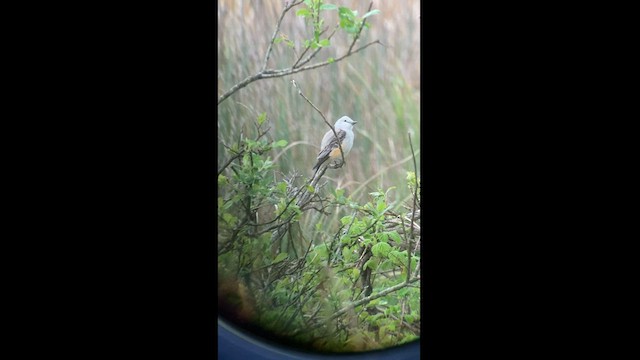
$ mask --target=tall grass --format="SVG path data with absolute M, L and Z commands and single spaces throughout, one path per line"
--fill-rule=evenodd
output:
M 370 192 L 395 186 L 391 195 L 399 204 L 411 196 L 406 184 L 406 172 L 414 170 L 407 133 L 411 132 L 419 167 L 420 125 L 420 40 L 419 27 L 420 5 L 418 0 L 396 2 L 375 0 L 372 9 L 380 9 L 382 13 L 368 18 L 371 28 L 365 29 L 354 49 L 374 40 L 380 40 L 385 46 L 374 45 L 335 64 L 285 77 L 259 80 L 238 91 L 218 106 L 218 163 L 224 162 L 227 156 L 221 142 L 230 143 L 242 133 L 252 134 L 253 122 L 259 113 L 266 112 L 271 126 L 270 136 L 275 140 L 286 139 L 290 145 L 273 153 L 282 176 L 295 169 L 304 176 L 311 176 L 322 135 L 329 129 L 318 114 L 297 92 L 290 82 L 294 78 L 304 93 L 325 115 L 331 123 L 344 114 L 358 121 L 355 130 L 356 137 L 353 149 L 346 158 L 346 166 L 337 170 L 329 170 L 325 176 L 329 188 L 343 188 L 357 201 L 363 203 Z M 260 70 L 273 31 L 284 2 L 276 1 L 220 0 L 218 6 L 218 94 L 221 94 L 246 77 Z M 296 7 L 285 16 L 280 31 L 296 43 L 296 51 L 302 51 L 302 42 L 310 36 L 310 27 L 306 26 L 303 19 L 295 16 Z M 297 56 L 292 49 L 281 43 L 274 46 L 268 68 L 288 68 Z M 331 47 L 319 52 L 317 61 L 340 56 L 347 51 L 351 39 L 343 32 L 333 36 Z M 359 16 L 366 12 L 370 1 L 334 1 L 328 2 L 358 10 Z M 301 226 L 309 231 L 316 222 L 330 223 L 333 219 L 323 219 L 317 214 L 301 220 Z M 329 16 L 325 24 L 331 27 L 338 22 L 336 11 L 326 12 Z

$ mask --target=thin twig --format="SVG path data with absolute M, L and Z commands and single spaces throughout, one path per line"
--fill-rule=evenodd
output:
M 400 216 L 403 230 L 403 238 L 404 236 L 406 243 L 407 241 L 407 252 L 408 256 L 407 273 L 406 282 L 408 283 L 411 273 L 411 265 L 410 267 L 411 261 L 411 245 L 410 240 L 411 239 L 407 238 L 406 231 L 404 224 L 404 216 Z
M 243 152 L 241 152 L 236 155 L 230 158 L 221 168 L 218 172 L 218 176 L 220 176 L 222 173 L 227 167 L 230 164 L 236 159 L 240 157 L 245 153 Z
M 292 78 L 292 83 L 297 90 L 298 88 L 298 93 L 320 114 L 324 121 L 331 129 L 333 133 L 335 138 L 338 139 L 338 136 L 336 132 L 334 127 L 329 123 L 323 113 L 304 95 L 301 90 L 298 86 L 296 82 Z M 344 154 L 340 140 L 338 143 L 341 154 L 342 159 L 342 163 L 339 167 L 343 166 L 345 162 L 344 158 Z M 322 148 L 321 151 L 323 150 Z
M 341 309 L 328 318 L 323 322 L 312 326 L 306 329 L 307 331 L 318 327 L 344 314 L 351 309 L 364 304 L 393 292 L 401 289 L 405 287 L 409 284 L 420 281 L 420 277 L 418 276 L 406 282 L 401 283 L 359 300 L 351 303 Z
M 414 224 L 415 211 L 417 194 L 418 184 L 418 177 L 416 161 L 411 139 L 411 135 L 412 134 L 408 133 L 410 145 L 412 153 L 414 168 L 416 183 L 415 190 L 414 188 L 413 207 L 411 221 L 411 237 L 413 240 L 414 236 L 414 228 L 413 224 Z
M 332 61 L 326 61 L 307 66 L 294 69 L 291 68 L 278 70 L 265 71 L 260 78 L 262 79 L 266 78 L 279 77 L 297 73 L 298 72 L 309 70 L 324 66 L 331 64 L 336 63 L 370 46 L 377 43 L 378 44 L 383 45 L 379 40 L 375 40 L 351 52 L 352 53 L 347 53 L 342 56 L 337 58 Z
M 218 105 L 231 95 L 242 88 L 255 81 L 263 79 L 281 77 L 293 74 L 300 72 L 314 69 L 338 62 L 376 43 L 383 45 L 378 39 L 369 43 L 350 53 L 344 55 L 331 61 L 326 61 L 304 67 L 275 70 L 267 70 L 248 77 L 239 83 L 235 85 L 229 90 L 219 97 Z
M 218 100 L 218 105 L 231 95 L 251 83 L 255 81 L 267 78 L 271 78 L 280 77 L 293 74 L 302 71 L 307 71 L 341 61 L 341 60 L 358 52 L 373 44 L 377 43 L 384 46 L 381 42 L 377 40 L 367 44 L 352 52 L 352 50 L 366 22 L 365 19 L 347 53 L 342 56 L 337 58 L 332 61 L 326 61 L 304 67 L 299 67 L 312 59 L 321 48 L 318 49 L 306 59 L 302 64 L 298 64 L 299 60 L 290 68 L 275 70 L 267 70 L 266 66 L 272 50 L 283 16 L 287 12 L 293 7 L 304 1 L 300 1 L 288 6 L 283 10 L 276 26 L 263 63 L 262 70 L 255 74 L 247 77 L 220 96 Z M 335 33 L 336 28 L 329 38 Z M 369 7 L 371 10 L 372 2 Z M 303 53 L 300 58 L 305 54 Z
M 347 53 L 350 54 L 352 49 L 359 37 L 361 32 L 364 27 L 366 22 L 366 18 L 365 18 L 362 23 L 358 32 L 355 37 Z M 367 12 L 371 11 L 371 10 L 373 3 L 374 2 L 371 2 L 367 11 Z
M 267 66 L 268 61 L 271 53 L 274 42 L 281 25 L 281 23 L 286 13 L 292 8 L 302 3 L 304 1 L 300 1 L 296 3 L 295 2 L 288 6 L 285 6 L 279 18 L 271 39 L 268 49 L 266 53 L 264 61 L 261 72 L 264 72 Z
M 302 66 L 309 62 L 322 48 L 323 47 L 319 47 L 311 54 L 301 63 L 299 63 L 302 58 L 309 48 L 308 46 L 300 56 L 299 58 L 296 62 L 292 67 L 292 68 L 296 68 L 300 66 Z M 336 32 L 339 27 L 338 23 L 334 28 L 334 29 L 327 39 L 328 40 L 332 39 L 331 38 Z

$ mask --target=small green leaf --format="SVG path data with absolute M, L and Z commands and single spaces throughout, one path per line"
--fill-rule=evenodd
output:
M 345 246 L 342 250 L 342 255 L 344 260 L 348 262 L 349 261 L 350 261 L 352 253 L 348 246 Z
M 322 244 L 315 247 L 314 250 L 320 257 L 323 261 L 324 260 L 328 257 L 328 250 L 326 244 Z
M 392 240 L 396 242 L 398 244 L 402 243 L 402 240 L 400 236 L 397 232 L 398 231 L 393 231 L 388 233 Z
M 340 7 L 338 8 L 339 16 L 342 17 L 349 18 L 353 18 L 354 16 L 354 14 L 352 10 L 346 7 Z
M 372 247 L 372 254 L 376 257 L 387 257 L 392 248 L 390 245 L 384 242 L 380 242 Z
M 283 41 L 285 39 L 281 37 L 278 37 L 280 38 L 276 38 L 274 41 L 274 45 L 275 43 L 276 45 Z
M 381 11 L 377 9 L 370 11 L 364 15 L 363 16 L 362 18 L 364 19 L 370 16 L 377 14 L 379 14 Z
M 300 10 L 296 11 L 296 16 L 306 17 L 310 15 L 311 15 L 309 9 L 304 8 L 302 9 L 298 9 Z
M 257 121 L 259 125 L 262 125 L 266 119 L 266 112 L 261 113 L 258 117 L 257 120 Z
M 334 63 L 335 61 L 336 60 L 332 57 L 331 57 L 327 59 L 327 62 L 330 63 Z
M 223 216 L 223 220 L 228 224 L 231 226 L 234 226 L 236 222 L 237 218 L 232 215 L 228 213 L 224 213 Z
M 350 223 L 352 220 L 352 216 L 345 216 L 341 218 L 341 221 L 342 225 L 346 225 Z
M 320 10 L 336 10 L 339 8 L 335 5 L 331 4 L 323 4 L 320 6 Z
M 315 192 L 315 188 L 313 186 L 309 185 L 307 187 L 307 191 L 311 193 L 314 193 Z
M 273 263 L 277 263 L 282 261 L 283 260 L 288 257 L 288 254 L 285 252 L 278 254 L 274 260 L 273 259 Z
M 285 140 L 280 140 L 276 142 L 275 142 L 273 146 L 276 147 L 284 147 L 289 143 Z
M 330 45 L 330 41 L 327 39 L 323 39 L 319 42 L 319 46 L 324 47 L 328 46 Z
M 228 180 L 226 176 L 222 175 L 219 175 L 218 178 L 218 186 L 223 186 L 227 184 L 228 184 Z
M 374 269 L 374 259 L 369 259 L 365 264 L 363 267 L 363 270 L 366 270 L 368 268 Z

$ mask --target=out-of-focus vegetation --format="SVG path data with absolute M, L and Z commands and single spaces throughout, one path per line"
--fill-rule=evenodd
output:
M 354 198 L 365 200 L 369 191 L 397 185 L 406 175 L 410 152 L 407 136 L 408 131 L 414 132 L 414 146 L 419 150 L 420 106 L 420 66 L 419 1 L 380 1 L 374 1 L 373 9 L 379 9 L 381 13 L 368 19 L 372 27 L 364 30 L 358 44 L 379 40 L 384 46 L 376 44 L 336 64 L 280 78 L 260 80 L 242 89 L 218 106 L 218 136 L 222 141 L 237 137 L 243 127 L 249 132 L 251 122 L 259 113 L 266 112 L 273 125 L 272 136 L 289 141 L 289 147 L 277 153 L 279 169 L 285 173 L 293 169 L 311 172 L 322 136 L 328 129 L 321 118 L 297 93 L 289 81 L 293 78 L 332 123 L 344 114 L 357 121 L 355 145 L 347 160 L 348 166 L 329 175 L 337 187 L 346 188 Z M 222 0 L 218 4 L 218 94 L 222 93 L 260 68 L 284 1 Z M 303 41 L 313 35 L 303 18 L 294 15 L 292 10 L 282 22 L 281 33 L 294 42 L 298 54 L 302 51 Z M 291 66 L 296 57 L 292 49 L 282 42 L 274 46 L 269 67 L 280 68 Z M 346 53 L 351 38 L 338 34 L 332 38 L 331 47 L 322 50 L 317 57 L 323 60 Z M 339 3 L 365 14 L 369 1 L 344 1 Z M 326 26 L 331 27 L 339 21 L 336 12 L 327 12 Z M 399 200 L 409 197 L 408 192 L 399 189 L 395 195 Z M 224 147 L 219 143 L 218 148 L 221 157 L 224 153 Z
M 218 105 L 218 170 L 224 167 L 218 182 L 219 271 L 226 301 L 242 305 L 243 320 L 272 325 L 277 332 L 327 351 L 364 350 L 395 345 L 419 337 L 420 308 L 418 283 L 407 283 L 419 264 L 419 215 L 416 219 L 417 234 L 409 231 L 414 191 L 418 183 L 407 133 L 411 133 L 418 169 L 420 164 L 419 0 L 398 2 L 374 0 L 373 7 L 381 12 L 367 19 L 371 27 L 363 30 L 356 47 L 378 39 L 383 45 L 375 44 L 337 63 L 283 77 L 256 81 L 241 89 Z M 248 1 L 222 0 L 218 4 L 218 95 L 223 93 L 244 79 L 260 70 L 284 1 Z M 321 137 L 329 129 L 315 110 L 301 97 L 291 84 L 293 78 L 307 96 L 333 122 L 344 114 L 357 121 L 355 142 L 343 168 L 328 170 L 323 179 L 329 183 L 319 191 L 324 202 L 315 209 L 286 206 L 306 177 L 311 177 Z M 289 68 L 304 49 L 304 40 L 314 38 L 314 26 L 291 10 L 283 20 L 267 68 Z M 353 38 L 343 32 L 335 35 L 316 57 L 320 62 L 347 53 Z M 274 244 L 269 229 L 289 216 L 290 230 L 281 243 Z M 369 295 L 386 291 L 395 286 L 402 287 L 331 318 L 337 312 Z M 361 16 L 367 12 L 369 1 L 337 1 L 331 3 L 356 10 Z M 326 11 L 324 24 L 330 31 L 338 21 L 338 11 Z M 311 326 L 316 330 L 305 332 L 300 330 Z M 293 180 L 294 171 L 303 177 Z

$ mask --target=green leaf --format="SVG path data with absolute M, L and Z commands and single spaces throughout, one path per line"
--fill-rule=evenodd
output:
M 331 57 L 327 59 L 327 62 L 330 63 L 334 63 L 335 61 L 336 60 L 332 57 Z
M 310 193 L 315 193 L 315 188 L 313 186 L 309 185 L 307 187 L 307 191 Z
M 259 125 L 262 125 L 266 119 L 266 112 L 261 113 L 258 117 L 257 120 L 257 121 Z
M 397 244 L 401 244 L 402 242 L 402 240 L 399 234 L 395 230 L 393 231 L 388 233 L 392 240 L 396 242 Z
M 364 19 L 370 16 L 377 14 L 379 14 L 381 11 L 377 9 L 375 9 L 370 11 L 364 15 L 363 16 L 362 18 Z
M 344 261 L 350 261 L 353 256 L 353 254 L 351 250 L 348 246 L 345 246 L 342 250 L 342 254 Z
M 274 260 L 273 259 L 273 263 L 277 263 L 282 261 L 283 260 L 288 257 L 288 254 L 285 252 L 278 254 Z
M 373 256 L 377 257 L 381 257 L 383 258 L 387 257 L 392 248 L 388 243 L 384 242 L 380 242 L 372 247 L 372 252 Z
M 326 244 L 322 244 L 315 247 L 314 250 L 320 257 L 323 261 L 324 260 L 328 257 L 328 250 Z
M 330 41 L 327 39 L 322 39 L 319 43 L 319 44 L 321 47 L 325 47 L 330 45 Z
M 279 37 L 274 40 L 274 44 L 276 44 L 276 45 L 283 41 L 285 39 L 281 37 Z
M 409 185 L 415 185 L 416 183 L 416 176 L 415 172 L 411 171 L 408 171 L 407 173 L 407 177 L 406 179 Z
M 231 226 L 234 226 L 236 222 L 237 218 L 232 215 L 228 213 L 224 213 L 223 216 L 223 220 Z
M 339 8 L 335 5 L 331 4 L 324 4 L 320 6 L 320 10 L 336 10 Z
M 369 259 L 365 264 L 363 267 L 363 270 L 366 270 L 368 268 L 374 269 L 375 266 L 374 261 L 375 263 L 374 259 Z
M 296 11 L 296 16 L 306 17 L 311 15 L 311 14 L 309 10 L 310 9 L 304 8 Z
M 227 184 L 228 184 L 228 180 L 226 176 L 222 175 L 219 175 L 218 178 L 218 186 L 223 186 Z
M 407 255 L 408 257 L 406 250 L 402 252 L 395 250 L 388 252 L 388 258 L 393 261 L 394 265 L 405 265 L 407 262 Z
M 272 145 L 275 147 L 284 147 L 289 143 L 285 140 L 280 140 L 276 142 Z
M 355 16 L 354 12 L 350 9 L 346 7 L 339 7 L 338 9 L 338 13 L 342 23 L 342 21 L 343 20 L 350 22 L 352 22 L 355 17 Z M 341 27 L 342 27 L 342 24 L 341 23 Z

